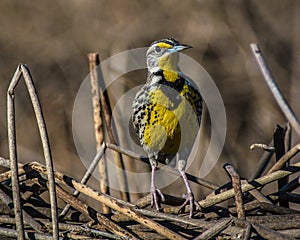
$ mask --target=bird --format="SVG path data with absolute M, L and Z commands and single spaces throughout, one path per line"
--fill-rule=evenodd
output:
M 160 199 L 163 203 L 165 199 L 160 189 L 156 187 L 155 180 L 155 172 L 159 161 L 172 166 L 177 165 L 177 168 L 180 173 L 185 185 L 187 193 L 183 195 L 186 199 L 180 208 L 181 211 L 188 203 L 190 207 L 189 217 L 192 217 L 194 209 L 200 207 L 194 196 L 193 192 L 188 181 L 185 169 L 187 160 L 195 141 L 200 125 L 203 105 L 203 101 L 200 93 L 192 79 L 183 74 L 178 66 L 179 60 L 179 52 L 192 48 L 189 45 L 183 44 L 172 38 L 166 38 L 152 42 L 146 53 L 147 70 L 148 70 L 146 82 L 137 93 L 132 104 L 132 118 L 133 126 L 141 144 L 148 156 L 151 167 L 151 179 L 150 188 L 151 204 L 160 212 Z

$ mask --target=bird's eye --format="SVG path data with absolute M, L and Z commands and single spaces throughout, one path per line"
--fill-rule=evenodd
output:
M 155 50 L 157 53 L 161 52 L 161 48 L 157 46 L 156 45 Z

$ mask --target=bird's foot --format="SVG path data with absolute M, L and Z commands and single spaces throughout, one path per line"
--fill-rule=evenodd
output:
M 184 210 L 185 206 L 189 204 L 190 207 L 189 212 L 190 210 L 189 214 L 189 218 L 192 218 L 193 213 L 196 208 L 198 208 L 200 210 L 201 208 L 198 202 L 195 200 L 194 195 L 192 192 L 188 192 L 188 193 L 183 195 L 183 199 L 184 198 L 186 199 L 184 203 L 180 206 L 180 208 L 179 212 L 182 212 L 180 211 Z
M 159 211 L 161 210 L 160 203 L 160 201 L 164 202 L 165 201 L 165 197 L 164 196 L 160 190 L 155 188 L 156 187 L 151 187 L 151 193 L 150 191 L 151 197 L 151 207 L 155 206 L 156 210 Z

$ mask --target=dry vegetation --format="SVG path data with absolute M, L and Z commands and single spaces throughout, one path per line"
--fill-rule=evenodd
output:
M 299 66 L 300 34 L 298 30 L 300 5 L 297 1 L 154 1 L 65 1 L 58 3 L 44 1 L 39 3 L 10 1 L 0 1 L 1 34 L 0 39 L 0 104 L 3 113 L 0 122 L 1 157 L 8 158 L 6 111 L 6 92 L 13 74 L 20 61 L 30 68 L 39 95 L 47 126 L 56 174 L 56 180 L 62 186 L 68 185 L 86 194 L 78 202 L 58 187 L 59 207 L 64 207 L 64 202 L 74 203 L 82 214 L 75 220 L 76 210 L 66 216 L 67 224 L 59 226 L 72 238 L 92 234 L 99 237 L 102 231 L 108 233 L 107 237 L 125 236 L 147 238 L 170 237 L 208 239 L 225 228 L 221 235 L 228 237 L 243 233 L 246 240 L 248 229 L 258 239 L 257 233 L 262 237 L 272 239 L 284 239 L 283 233 L 299 238 L 299 196 L 294 187 L 277 192 L 288 179 L 271 184 L 260 193 L 243 194 L 245 204 L 240 209 L 241 198 L 218 204 L 232 198 L 234 192 L 245 191 L 246 184 L 251 191 L 254 182 L 247 183 L 244 179 L 251 181 L 260 176 L 254 176 L 260 159 L 266 159 L 268 152 L 259 149 L 249 150 L 252 143 L 273 143 L 273 133 L 278 123 L 284 127 L 287 121 L 263 79 L 249 46 L 250 42 L 258 42 L 282 92 L 295 113 L 299 118 L 300 78 Z M 177 218 L 173 215 L 136 208 L 133 202 L 140 207 L 148 206 L 149 199 L 138 194 L 130 194 L 131 203 L 117 202 L 108 196 L 98 198 L 90 188 L 60 174 L 62 172 L 79 181 L 86 171 L 77 154 L 72 138 L 72 111 L 74 100 L 81 83 L 89 71 L 87 53 L 99 52 L 101 60 L 128 49 L 147 46 L 151 41 L 165 37 L 173 37 L 194 47 L 187 54 L 196 60 L 209 72 L 219 89 L 225 105 L 227 117 L 227 135 L 224 149 L 218 163 L 206 179 L 215 186 L 211 189 L 205 188 L 201 179 L 194 178 L 192 187 L 204 211 L 196 215 L 196 219 L 189 220 L 184 213 Z M 43 162 L 43 152 L 35 119 L 24 82 L 21 81 L 15 92 L 18 154 L 19 163 L 27 164 L 19 170 L 27 173 L 22 190 L 22 196 L 28 203 L 29 225 L 39 231 L 51 226 L 46 220 L 51 213 L 43 202 L 29 202 L 42 193 L 46 195 L 45 169 L 34 161 Z M 299 171 L 299 154 L 284 155 L 289 144 L 281 141 L 274 134 L 275 153 L 262 176 L 266 177 L 262 185 Z M 162 190 L 168 194 L 165 210 L 169 213 L 179 210 L 172 205 L 181 203 L 178 187 L 184 189 L 180 180 Z M 124 92 L 144 82 L 146 71 L 135 71 L 119 79 Z M 0 217 L 1 227 L 14 226 L 13 212 L 3 204 Z M 188 170 L 192 177 L 197 175 L 208 139 L 202 139 L 198 160 Z M 125 158 L 125 168 L 136 171 L 144 171 L 149 168 L 146 164 Z M 99 201 L 117 211 L 110 217 L 99 214 Z M 232 187 L 223 183 L 230 181 L 223 168 L 224 163 L 229 163 L 232 181 L 237 183 L 233 190 L 224 190 Z M 274 165 L 283 155 L 294 166 L 284 170 L 279 170 L 282 166 Z M 291 147 L 299 151 L 299 135 L 292 129 Z M 9 195 L 9 187 L 1 185 L 1 201 L 7 203 L 2 196 Z M 96 222 L 83 228 L 75 227 L 76 223 L 87 223 L 90 219 Z M 2 168 L 1 181 L 9 179 L 7 168 Z M 97 180 L 91 179 L 87 185 L 98 189 Z M 111 195 L 120 198 L 120 192 L 111 189 Z M 280 133 L 288 139 L 290 129 L 288 129 Z M 136 182 L 130 182 L 128 188 L 137 189 Z M 116 100 L 112 94 L 111 99 L 112 109 Z M 8 162 L 1 158 L 2 166 L 7 166 Z M 89 154 L 95 156 L 96 145 Z M 242 187 L 238 187 L 239 179 L 242 178 Z M 95 145 L 94 135 L 90 142 Z M 91 211 L 85 203 L 93 207 Z M 209 120 L 207 126 L 209 136 Z M 289 182 L 297 176 L 293 175 Z M 293 203 L 286 205 L 288 200 Z M 284 145 L 286 149 L 279 149 Z M 243 213 L 247 216 L 246 222 Z

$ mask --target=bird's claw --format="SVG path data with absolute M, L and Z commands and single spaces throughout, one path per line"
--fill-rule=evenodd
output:
M 155 206 L 156 210 L 159 211 L 161 210 L 160 204 L 160 200 L 163 202 L 165 201 L 165 198 L 161 191 L 158 189 L 155 188 L 151 189 L 151 207 Z M 159 197 L 158 196 L 159 194 Z M 159 198 L 160 197 L 160 199 Z
M 180 213 L 185 207 L 185 206 L 189 204 L 190 207 L 189 212 L 189 218 L 192 218 L 193 213 L 196 208 L 201 209 L 201 208 L 198 202 L 196 201 L 192 192 L 190 192 L 186 194 L 183 194 L 183 198 L 185 198 L 186 199 L 184 203 L 180 206 L 180 211 L 179 209 Z

